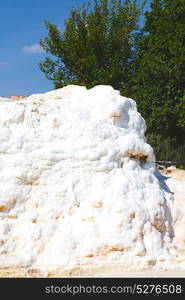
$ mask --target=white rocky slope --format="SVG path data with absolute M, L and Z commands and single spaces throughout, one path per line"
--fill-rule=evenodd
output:
M 133 100 L 121 96 L 119 92 L 108 86 L 97 86 L 89 91 L 85 87 L 72 86 L 42 94 L 34 95 L 18 102 L 1 101 L 0 106 L 0 266 L 22 266 L 36 268 L 43 270 L 53 270 L 57 268 L 71 268 L 77 266 L 90 264 L 94 265 L 98 264 L 121 263 L 130 268 L 146 268 L 152 265 L 159 267 L 169 268 L 175 266 L 178 254 L 177 243 L 174 237 L 174 223 L 177 217 L 174 207 L 173 195 L 163 179 L 155 172 L 154 155 L 151 146 L 147 144 L 144 136 L 145 128 L 145 122 L 137 110 L 136 104 Z M 184 268 L 184 258 L 178 264 Z

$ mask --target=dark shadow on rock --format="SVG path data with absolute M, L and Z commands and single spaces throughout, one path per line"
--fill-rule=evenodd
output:
M 161 174 L 157 169 L 154 173 L 154 174 L 157 178 L 161 187 L 161 188 L 165 190 L 165 192 L 169 193 L 173 195 L 174 194 L 169 188 L 165 181 L 171 177 L 168 177 Z
M 165 219 L 168 220 L 169 232 L 169 236 L 173 241 L 174 236 L 175 236 L 173 224 L 173 218 L 170 206 L 165 196 L 166 203 L 165 214 Z M 165 175 L 161 174 L 157 169 L 154 173 L 154 174 L 157 178 L 159 182 L 161 189 L 165 191 L 165 192 L 170 194 L 171 195 L 170 197 L 172 200 L 174 193 L 175 192 L 172 192 L 168 186 L 165 181 L 171 177 L 163 176 Z

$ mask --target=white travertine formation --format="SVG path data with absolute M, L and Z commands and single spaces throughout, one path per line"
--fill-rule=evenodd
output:
M 43 94 L 33 95 L 17 102 L 7 101 L 1 101 L 0 108 L 0 265 L 4 266 L 13 265 L 20 265 L 42 269 L 54 269 L 59 267 L 70 268 L 84 264 L 94 264 L 123 263 L 127 266 L 145 268 L 152 265 L 159 267 L 170 267 L 175 255 L 173 219 L 173 196 L 163 180 L 160 181 L 155 172 L 154 155 L 151 146 L 145 141 L 145 121 L 138 112 L 135 101 L 121 96 L 119 92 L 108 86 L 97 86 L 89 90 L 83 87 L 73 85 Z

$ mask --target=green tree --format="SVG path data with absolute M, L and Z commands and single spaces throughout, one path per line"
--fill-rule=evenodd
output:
M 94 0 L 94 6 L 92 10 L 89 3 L 78 8 L 72 9 L 70 16 L 65 23 L 65 28 L 64 32 L 60 32 L 56 26 L 47 21 L 46 24 L 48 31 L 48 36 L 40 41 L 40 44 L 46 52 L 47 52 L 56 58 L 47 57 L 44 62 L 39 64 L 46 77 L 53 82 L 55 88 L 63 87 L 68 84 L 75 84 L 84 85 L 90 88 L 97 84 L 108 84 L 118 89 L 127 85 L 133 71 L 131 66 L 136 56 L 137 51 L 136 43 L 138 35 L 138 21 L 142 11 L 145 1 L 131 0 L 125 0 L 124 2 L 120 0 Z
M 139 56 L 135 68 L 136 71 L 132 79 L 129 83 L 132 91 L 130 95 L 136 99 L 140 111 L 146 120 L 149 134 L 153 133 L 161 135 L 163 139 L 168 138 L 173 144 L 178 145 L 182 144 L 185 136 L 185 0 L 154 0 L 151 6 L 151 11 L 146 13 L 146 20 L 143 33 L 143 37 L 140 42 Z

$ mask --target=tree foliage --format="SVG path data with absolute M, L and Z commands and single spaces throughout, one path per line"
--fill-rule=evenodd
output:
M 39 42 L 46 52 L 47 52 L 56 58 L 47 57 L 43 63 L 40 63 L 40 69 L 44 72 L 46 77 L 54 82 L 54 88 L 58 88 L 68 84 L 79 84 L 91 87 L 97 84 L 109 84 L 118 89 L 125 86 L 129 81 L 132 71 L 131 65 L 135 58 L 136 54 L 136 42 L 138 34 L 138 20 L 143 8 L 144 1 L 132 0 L 125 0 L 124 2 L 120 0 L 94 0 L 94 6 L 92 10 L 89 3 L 84 6 L 72 9 L 70 17 L 66 20 L 64 32 L 60 32 L 56 26 L 47 21 L 46 24 L 48 31 L 48 36 Z
M 164 137 L 169 137 L 173 143 L 181 144 L 185 134 L 185 0 L 154 0 L 151 6 L 151 11 L 146 13 L 146 20 L 144 28 L 144 34 L 140 44 L 139 56 L 135 67 L 136 72 L 131 81 L 130 86 L 132 90 L 132 95 L 137 101 L 140 110 L 147 122 L 149 133 L 154 133 L 162 135 Z

